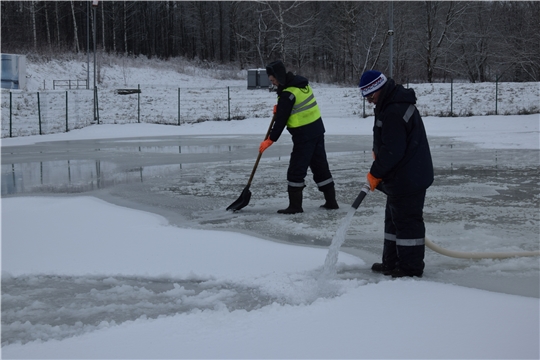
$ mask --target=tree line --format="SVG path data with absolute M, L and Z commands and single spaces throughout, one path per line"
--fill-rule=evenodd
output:
M 1 1 L 1 52 L 8 53 L 51 55 L 59 52 L 92 53 L 95 44 L 99 52 L 164 59 L 183 57 L 196 60 L 204 64 L 231 64 L 242 69 L 260 67 L 276 59 L 282 59 L 290 69 L 315 81 L 341 83 L 357 82 L 364 70 L 375 69 L 391 73 L 398 82 L 430 82 L 455 80 L 476 82 L 493 81 L 540 81 L 540 2 L 530 1 L 301 1 L 99 1 L 95 8 L 92 1 Z

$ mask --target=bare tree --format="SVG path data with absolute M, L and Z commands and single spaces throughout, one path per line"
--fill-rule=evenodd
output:
M 30 10 L 32 22 L 32 30 L 33 40 L 34 50 L 37 50 L 37 38 L 36 19 L 36 8 L 35 1 L 31 1 L 30 4 Z
M 287 2 L 275 1 L 277 2 L 265 1 L 260 2 L 265 5 L 266 11 L 263 13 L 269 13 L 271 19 L 275 22 L 276 26 L 271 30 L 275 33 L 273 45 L 271 49 L 271 53 L 274 53 L 281 58 L 282 62 L 287 62 L 288 58 L 288 53 L 290 49 L 288 45 L 287 40 L 292 30 L 296 30 L 311 25 L 317 15 L 306 11 L 307 12 L 302 11 L 302 16 L 295 12 L 299 8 L 306 9 L 306 2 L 299 1 Z
M 418 34 L 418 38 L 423 45 L 421 46 L 422 50 L 419 55 L 423 60 L 426 73 L 426 78 L 428 82 L 433 82 L 435 69 L 439 60 L 446 52 L 450 51 L 451 47 L 448 43 L 450 30 L 454 24 L 461 16 L 467 7 L 468 3 L 460 4 L 453 2 L 425 1 L 423 4 L 423 27 L 421 28 L 422 34 Z
M 387 52 L 388 6 L 386 2 L 326 1 L 116 1 L 100 1 L 100 21 L 95 30 L 104 50 L 129 54 L 161 57 L 184 56 L 211 65 L 213 61 L 236 63 L 237 67 L 262 66 L 269 61 L 282 58 L 292 70 L 299 69 L 304 74 L 319 80 L 352 83 L 364 71 L 373 67 L 385 72 L 388 65 Z M 417 81 L 446 81 L 448 77 L 466 79 L 470 81 L 491 81 L 498 79 L 517 81 L 539 81 L 540 75 L 540 1 L 472 2 L 412 1 L 394 3 L 394 78 Z M 73 1 L 31 1 L 1 1 L 2 52 L 26 52 L 30 48 L 35 52 L 51 49 L 70 48 L 80 53 L 80 38 L 87 36 L 85 26 L 79 26 L 85 19 L 85 6 L 89 2 Z
M 77 23 L 75 13 L 74 1 L 70 1 L 72 14 L 73 18 L 74 34 L 74 46 L 76 53 L 79 53 L 80 51 L 78 38 L 78 34 Z

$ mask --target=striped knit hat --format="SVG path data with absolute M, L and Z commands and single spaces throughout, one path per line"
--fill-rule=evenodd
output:
M 361 90 L 363 97 L 366 97 L 382 88 L 387 81 L 386 76 L 380 72 L 375 70 L 371 70 L 364 72 L 360 79 L 359 86 Z

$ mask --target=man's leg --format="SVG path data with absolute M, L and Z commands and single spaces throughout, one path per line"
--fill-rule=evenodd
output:
M 289 206 L 285 209 L 278 210 L 278 213 L 287 214 L 294 214 L 303 212 L 302 204 L 303 196 L 302 192 L 305 185 L 305 178 L 309 164 L 310 159 L 313 152 L 313 144 L 306 142 L 299 143 L 293 141 L 293 148 L 290 159 L 287 175 L 287 179 L 288 183 L 287 190 L 289 198 Z
M 329 209 L 338 209 L 339 207 L 337 201 L 336 201 L 335 186 L 329 167 L 325 150 L 324 135 L 322 135 L 315 140 L 314 149 L 309 166 L 313 174 L 313 179 L 318 187 L 319 191 L 323 192 L 325 200 L 325 204 L 321 205 L 322 208 Z
M 396 245 L 398 260 L 398 273 L 393 273 L 392 276 L 422 276 L 425 265 L 424 263 L 425 245 L 425 225 L 423 219 L 423 210 L 426 190 L 403 196 L 388 196 L 388 204 L 396 231 Z
M 393 223 L 392 216 L 388 203 L 388 198 L 385 211 L 384 230 L 384 242 L 382 259 L 382 263 L 376 263 L 372 265 L 372 270 L 378 272 L 388 272 L 393 270 L 397 267 L 398 257 L 396 243 L 396 229 Z

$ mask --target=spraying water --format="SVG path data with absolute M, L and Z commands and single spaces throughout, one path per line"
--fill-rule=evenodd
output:
M 360 193 L 355 200 L 342 223 L 333 238 L 330 246 L 329 251 L 326 257 L 324 266 L 323 271 L 323 275 L 326 276 L 330 275 L 336 272 L 335 268 L 338 258 L 339 250 L 345 239 L 346 232 L 349 227 L 353 217 L 356 211 L 360 204 L 368 193 L 370 189 L 369 184 L 365 184 L 362 188 Z

